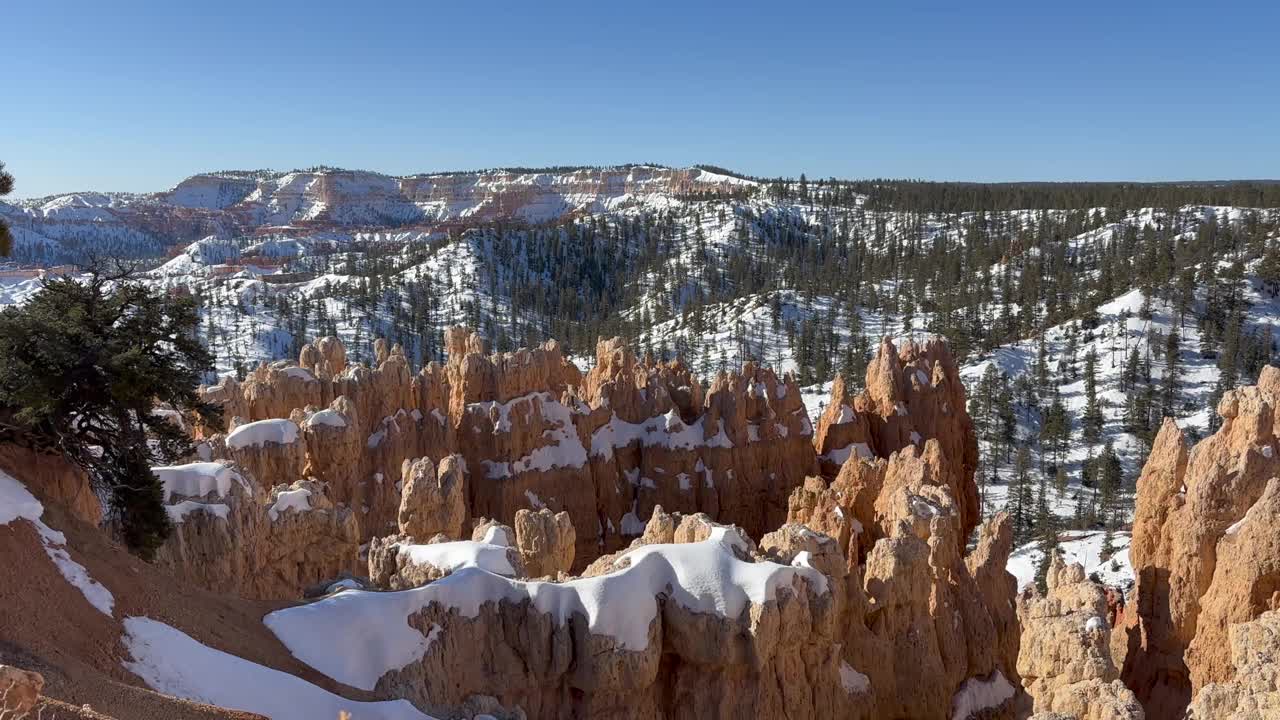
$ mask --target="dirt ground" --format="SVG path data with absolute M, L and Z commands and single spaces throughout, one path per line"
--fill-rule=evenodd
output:
M 99 718 L 105 716 L 119 720 L 251 720 L 261 716 L 197 704 L 152 692 L 121 664 L 130 658 L 121 641 L 123 618 L 142 615 L 167 623 L 209 646 L 292 674 L 354 700 L 376 700 L 371 694 L 337 684 L 296 660 L 261 622 L 263 615 L 283 605 L 218 595 L 182 584 L 110 541 L 105 534 L 45 499 L 44 523 L 66 534 L 69 554 L 114 595 L 115 605 L 112 619 L 92 607 L 78 589 L 66 581 L 45 552 L 35 526 L 22 519 L 0 526 L 0 662 L 41 673 L 45 679 L 44 696 L 66 704 L 50 703 L 44 718 Z M 39 487 L 27 486 L 39 497 Z M 82 710 L 86 705 L 102 715 Z

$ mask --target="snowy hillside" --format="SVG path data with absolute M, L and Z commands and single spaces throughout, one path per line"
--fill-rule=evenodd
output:
M 1215 398 L 1275 356 L 1280 249 L 1276 209 L 1211 205 L 944 212 L 923 207 L 887 208 L 875 183 L 754 181 L 712 170 L 629 167 L 498 171 L 397 176 L 332 169 L 208 173 L 191 177 L 170 191 L 146 195 L 78 193 L 0 205 L 17 238 L 16 261 L 49 264 L 98 255 L 148 258 L 142 281 L 197 297 L 218 373 L 242 372 L 260 361 L 295 356 L 304 343 L 321 335 L 340 335 L 356 360 L 369 360 L 375 337 L 401 343 L 415 364 L 442 358 L 442 330 L 457 323 L 479 328 L 503 351 L 557 337 L 582 365 L 590 364 L 597 336 L 623 335 L 642 352 L 683 360 L 708 382 L 717 372 L 753 359 L 798 376 L 812 417 L 820 413 L 836 372 L 859 383 L 877 339 L 946 335 L 959 355 L 971 402 L 982 439 L 984 509 L 988 514 L 1008 507 L 1022 446 L 1034 486 L 1022 499 L 1021 513 L 1041 494 L 1054 515 L 1082 527 L 1096 521 L 1100 501 L 1119 517 L 1161 414 L 1173 414 L 1193 435 L 1209 432 Z M 21 303 L 39 283 L 20 272 L 0 278 L 0 304 Z M 1120 469 L 1114 492 L 1101 499 L 1097 461 L 1110 446 Z M 996 432 L 996 396 L 1006 398 L 1001 430 Z M 1107 187 L 1086 186 L 1081 197 L 1106 197 Z M 1092 407 L 1088 401 L 1090 356 L 1094 370 Z M 1172 191 L 1152 185 L 1152 201 Z M 1115 197 L 1133 201 L 1132 185 Z M 1170 365 L 1170 334 L 1179 340 Z

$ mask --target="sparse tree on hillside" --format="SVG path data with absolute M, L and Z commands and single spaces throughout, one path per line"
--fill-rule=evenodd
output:
M 1163 416 L 1176 416 L 1177 411 L 1176 406 L 1178 398 L 1178 382 L 1181 370 L 1180 335 L 1172 328 L 1165 340 L 1165 364 L 1161 400 L 1161 412 Z
M 1024 445 L 1018 449 L 1014 466 L 1012 479 L 1008 492 L 1007 509 L 1010 514 L 1016 543 L 1024 542 L 1030 535 L 1034 527 L 1033 506 L 1033 484 L 1031 476 L 1032 464 L 1029 449 Z
M 88 280 L 52 279 L 23 306 L 0 310 L 0 439 L 62 454 L 86 470 L 96 488 L 108 498 L 110 510 L 130 548 L 147 558 L 165 538 L 171 528 L 162 501 L 162 489 L 151 469 L 152 465 L 173 462 L 192 452 L 189 435 L 153 411 L 158 403 L 212 422 L 218 411 L 200 400 L 195 390 L 203 372 L 212 366 L 212 357 L 197 337 L 198 316 L 194 300 L 129 282 L 124 272 L 110 277 L 95 272 Z
M 1097 393 L 1097 354 L 1091 347 L 1085 358 L 1085 373 L 1084 382 L 1085 386 L 1086 406 L 1082 422 L 1082 434 L 1085 443 L 1091 445 L 1100 441 L 1103 428 L 1103 416 Z
M 1051 509 L 1048 499 L 1048 491 L 1043 473 L 1039 479 L 1037 489 L 1035 520 L 1035 526 L 1041 558 L 1036 570 L 1035 581 L 1041 592 L 1046 592 L 1046 584 L 1047 572 L 1053 557 L 1056 553 L 1058 544 L 1058 521 Z
M 0 257 L 7 257 L 12 253 L 13 245 L 13 236 L 7 224 L 0 218 Z M 0 198 L 12 192 L 14 185 L 14 180 L 12 175 L 5 170 L 4 162 L 0 162 Z

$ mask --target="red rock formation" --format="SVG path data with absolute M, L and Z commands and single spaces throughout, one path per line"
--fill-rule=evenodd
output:
M 864 391 L 850 399 L 843 377 L 835 381 L 831 400 L 818 421 L 818 430 L 812 439 L 826 477 L 833 478 L 850 457 L 887 457 L 908 446 L 920 448 L 930 439 L 939 441 L 944 477 L 959 507 L 962 531 L 966 535 L 977 526 L 980 516 L 979 499 L 972 479 L 978 463 L 977 442 L 967 410 L 965 390 L 956 365 L 944 343 L 935 337 L 922 345 L 911 341 L 899 351 L 887 337 L 882 342 L 878 353 L 867 368 Z
M 335 505 L 319 483 L 301 480 L 267 489 L 258 484 L 246 470 L 214 463 L 178 467 L 160 473 L 166 488 L 166 507 L 175 530 L 157 551 L 155 563 L 178 578 L 221 593 L 229 593 L 252 599 L 298 598 L 308 586 L 358 571 L 358 527 L 355 516 L 346 505 Z M 163 480 L 171 472 L 184 476 L 225 477 L 225 483 L 209 482 L 201 485 Z
M 326 482 L 333 501 L 357 509 L 362 539 L 393 531 L 404 460 L 460 453 L 469 474 L 468 516 L 496 517 L 511 523 L 520 509 L 567 511 L 576 530 L 575 558 L 580 568 L 602 553 L 619 549 L 640 532 L 655 504 L 684 512 L 702 512 L 741 525 L 756 537 L 785 520 L 789 491 L 817 469 L 809 438 L 813 432 L 794 382 L 749 363 L 740 373 L 722 373 L 707 392 L 682 363 L 639 362 L 617 339 L 599 344 L 597 366 L 584 377 L 553 340 L 532 350 L 490 355 L 480 336 L 455 328 L 446 333 L 447 363 L 432 363 L 411 377 L 403 353 L 380 342 L 375 346 L 376 368 L 347 364 L 345 351 L 337 340 L 327 337 L 303 348 L 296 368 L 279 363 L 257 368 L 243 384 L 228 380 L 203 392 L 206 399 L 222 405 L 227 416 L 241 422 L 293 416 L 302 427 L 307 459 L 304 475 Z M 309 407 L 331 406 L 319 424 Z
M 1250 620 L 1277 606 L 1276 594 L 1280 581 L 1280 480 L 1280 448 L 1274 430 L 1276 408 L 1280 405 L 1280 369 L 1265 367 L 1257 386 L 1228 391 L 1217 408 L 1225 423 L 1217 432 L 1188 451 L 1182 434 L 1172 421 L 1166 419 L 1140 477 L 1130 556 L 1138 580 L 1125 618 L 1128 647 L 1122 677 L 1143 702 L 1150 717 L 1180 716 L 1195 692 L 1207 683 L 1231 680 L 1228 635 L 1229 625 Z
M 33 492 L 43 499 L 65 508 L 82 521 L 91 525 L 99 525 L 104 514 L 101 503 L 91 487 L 85 471 L 60 456 L 43 453 L 16 445 L 1 443 L 0 448 L 0 469 L 15 477 L 23 477 L 31 486 Z
M 1231 664 L 1231 679 L 1211 682 L 1201 688 L 1188 710 L 1187 720 L 1265 720 L 1280 715 L 1280 675 L 1276 672 L 1280 664 L 1280 613 L 1269 611 L 1251 621 L 1234 625 L 1229 628 L 1228 635 Z
M 1018 612 L 1022 627 L 1018 667 L 1024 686 L 1032 698 L 1036 712 L 1057 712 L 1082 720 L 1143 720 L 1145 715 L 1134 694 L 1120 682 L 1118 670 L 1110 654 L 1111 626 L 1106 622 L 1107 594 L 1102 587 L 1088 580 L 1079 564 L 1067 566 L 1055 555 L 1047 576 L 1047 595 L 1041 597 L 1034 587 L 1018 599 Z

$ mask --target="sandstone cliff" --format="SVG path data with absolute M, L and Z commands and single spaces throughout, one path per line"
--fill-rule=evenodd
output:
M 1202 687 L 1189 708 L 1187 720 L 1270 720 L 1280 716 L 1280 613 L 1269 611 L 1252 621 L 1231 626 L 1228 632 L 1231 673 L 1231 680 L 1211 682 Z
M 1103 588 L 1085 577 L 1083 568 L 1077 564 L 1067 566 L 1055 555 L 1047 575 L 1047 595 L 1040 597 L 1033 586 L 1018 601 L 1018 615 L 1022 627 L 1021 644 L 1017 662 L 1023 685 L 1033 700 L 1035 712 L 1060 714 L 1082 720 L 1141 720 L 1146 716 L 1133 693 L 1120 682 L 1118 670 L 1110 654 L 1111 628 L 1106 619 L 1107 601 Z
M 794 381 L 749 363 L 738 373 L 722 373 L 706 391 L 683 364 L 640 361 L 616 339 L 599 344 L 596 367 L 584 376 L 553 340 L 535 349 L 489 355 L 483 338 L 456 328 L 446 334 L 447 363 L 431 363 L 412 376 L 401 351 L 378 341 L 376 368 L 348 364 L 342 343 L 327 337 L 303 348 L 297 366 L 280 363 L 258 367 L 242 384 L 231 378 L 203 391 L 204 398 L 222 406 L 233 434 L 237 427 L 290 417 L 301 425 L 301 443 L 285 457 L 253 448 L 228 454 L 267 485 L 307 477 L 324 482 L 332 502 L 355 510 L 361 542 L 396 531 L 408 460 L 457 454 L 465 476 L 465 519 L 473 517 L 494 517 L 511 524 L 520 510 L 566 511 L 574 528 L 574 563 L 579 569 L 601 554 L 620 549 L 641 532 L 655 504 L 686 512 L 701 512 L 741 525 L 755 538 L 785 520 L 789 491 L 817 470 L 811 426 Z M 216 438 L 223 428 L 200 428 L 199 433 Z
M 1280 606 L 1275 593 L 1280 584 L 1280 468 L 1274 425 L 1280 390 L 1280 369 L 1265 367 L 1257 386 L 1234 389 L 1225 395 L 1217 408 L 1224 421 L 1219 431 L 1190 449 L 1174 422 L 1166 419 L 1140 478 L 1130 557 L 1137 576 L 1135 597 L 1125 615 L 1127 652 L 1122 675 L 1153 717 L 1170 717 L 1181 713 L 1196 692 L 1209 683 L 1229 681 L 1236 673 L 1230 655 L 1229 628 Z

